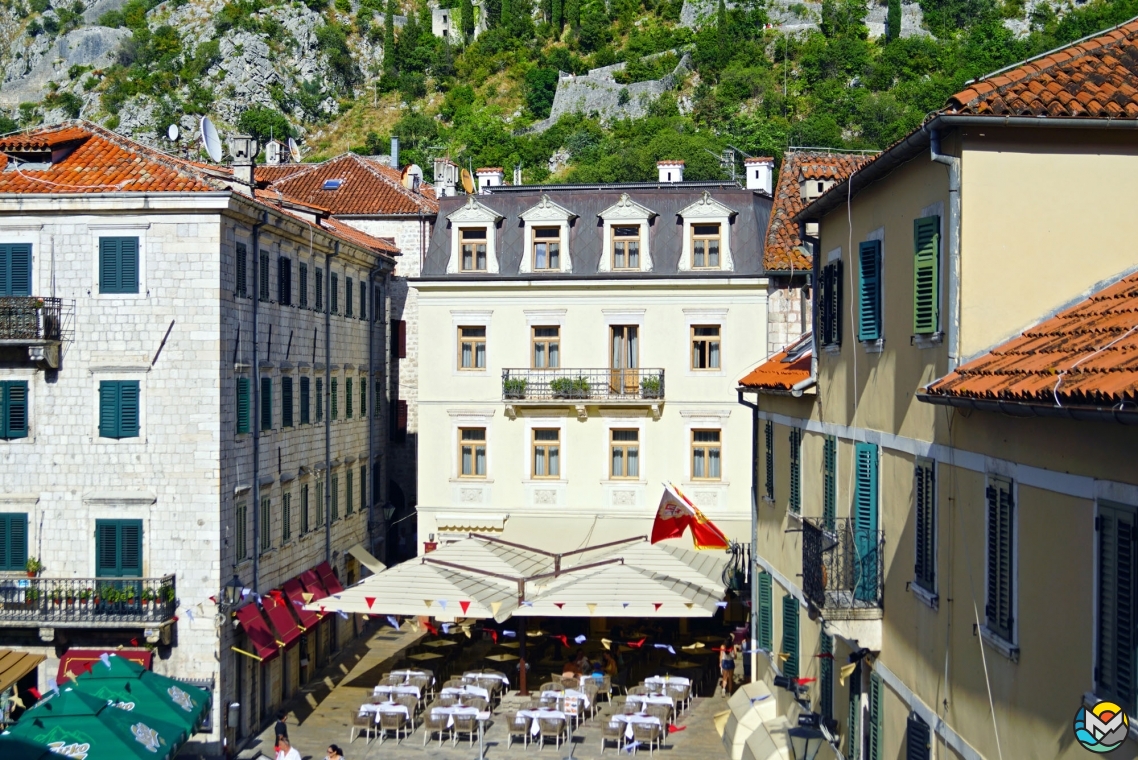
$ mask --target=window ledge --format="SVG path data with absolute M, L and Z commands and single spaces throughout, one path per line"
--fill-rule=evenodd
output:
M 450 482 L 453 483 L 470 485 L 491 484 L 495 481 L 491 478 L 450 478 Z
M 908 585 L 908 590 L 919 600 L 933 610 L 939 610 L 939 595 L 930 591 L 918 585 L 915 581 L 911 581 Z
M 861 344 L 864 348 L 866 354 L 879 354 L 883 352 L 885 340 L 882 338 L 871 341 L 861 341 Z
M 788 509 L 787 512 L 788 519 L 791 519 L 800 524 L 803 522 L 803 515 L 799 512 L 795 512 Z
M 1020 648 L 1007 641 L 1001 636 L 992 631 L 986 626 L 981 626 L 979 630 L 982 641 L 1013 662 L 1018 663 Z
M 933 348 L 940 345 L 943 341 L 944 334 L 940 332 L 924 335 L 915 335 L 911 336 L 911 345 L 921 349 Z
M 840 354 L 841 350 L 841 344 L 827 344 L 822 347 L 823 353 L 830 355 L 836 355 Z

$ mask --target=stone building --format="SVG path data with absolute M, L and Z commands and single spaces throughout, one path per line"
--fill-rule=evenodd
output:
M 82 121 L 0 138 L 0 385 L 4 412 L 0 440 L 0 527 L 5 549 L 0 570 L 0 645 L 47 656 L 37 678 L 41 690 L 79 670 L 92 651 L 109 649 L 149 663 L 157 671 L 205 685 L 215 696 L 210 728 L 195 738 L 204 753 L 219 753 L 257 730 L 355 630 L 355 621 L 303 615 L 285 600 L 324 595 L 358 579 L 357 545 L 369 543 L 369 514 L 382 501 L 384 429 L 374 411 L 384 388 L 384 294 L 397 251 L 394 245 L 328 218 L 324 210 L 276 193 L 253 189 L 251 162 L 220 168 L 182 161 Z M 23 563 L 33 557 L 43 563 L 39 578 L 26 578 Z M 236 137 L 230 149 L 235 155 L 256 155 Z

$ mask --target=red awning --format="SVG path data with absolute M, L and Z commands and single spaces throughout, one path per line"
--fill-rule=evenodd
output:
M 299 579 L 308 592 L 313 594 L 313 600 L 316 601 L 329 596 L 329 592 L 324 587 L 315 569 L 309 569 L 300 575 Z
M 270 659 L 278 654 L 279 650 L 276 638 L 270 630 L 268 623 L 262 614 L 259 606 L 254 602 L 239 608 L 236 612 L 236 616 L 248 636 L 253 650 L 251 654 L 262 661 Z
M 340 594 L 344 589 L 334 574 L 328 562 L 321 562 L 315 569 L 324 585 L 330 594 Z
M 278 635 L 277 642 L 283 642 L 283 646 L 288 646 L 299 638 L 301 631 L 297 624 L 296 619 L 289 611 L 288 607 L 291 606 L 287 599 L 281 594 L 279 599 L 271 592 L 262 597 L 263 607 Z
M 300 621 L 300 625 L 307 629 L 311 629 L 320 622 L 320 615 L 302 608 L 305 603 L 303 594 L 306 593 L 298 578 L 294 578 L 285 583 L 282 588 Z
M 94 663 L 99 662 L 102 655 L 107 654 L 114 654 L 139 664 L 145 668 L 150 670 L 152 659 L 152 652 L 144 650 L 98 649 L 70 649 L 61 656 L 56 682 L 62 686 L 65 680 L 89 671 Z

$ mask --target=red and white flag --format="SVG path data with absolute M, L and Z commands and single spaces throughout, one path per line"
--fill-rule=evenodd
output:
M 690 527 L 694 545 L 698 549 L 725 549 L 729 547 L 729 541 L 720 529 L 703 515 L 697 507 L 673 484 L 666 484 L 654 522 L 650 543 L 657 543 L 663 540 L 682 536 L 685 530 Z

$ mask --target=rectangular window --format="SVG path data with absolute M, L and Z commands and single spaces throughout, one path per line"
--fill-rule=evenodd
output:
M 408 421 L 408 405 L 406 400 L 397 399 L 393 406 L 396 436 L 399 441 L 403 440 L 407 431 Z
M 478 228 L 468 228 L 460 229 L 460 242 L 461 250 L 460 270 L 466 272 L 487 272 L 487 230 L 483 227 Z
M 271 430 L 273 424 L 272 401 L 272 381 L 270 377 L 261 377 L 260 402 L 260 422 L 261 430 Z
M 936 593 L 936 561 L 937 515 L 935 495 L 935 462 L 927 459 L 917 459 L 914 468 L 914 506 L 916 535 L 915 558 L 915 572 L 914 576 L 916 585 L 931 593 Z
M 774 486 L 774 442 L 773 421 L 767 420 L 764 426 L 764 442 L 765 446 L 764 475 L 764 489 L 765 495 L 768 500 L 773 502 L 775 489 Z
M 837 481 L 837 442 L 836 437 L 829 435 L 824 438 L 823 463 L 823 526 L 833 531 L 836 523 Z
M 859 245 L 858 296 L 858 341 L 878 341 L 882 336 L 881 255 L 881 241 L 863 241 Z
M 338 475 L 331 475 L 330 498 L 331 503 L 330 510 L 330 520 L 334 522 L 339 519 L 339 502 L 338 498 L 339 492 L 339 479 Z
M 691 370 L 720 370 L 720 326 L 716 325 L 691 326 Z
M 849 700 L 848 704 L 849 710 L 846 737 L 846 757 L 850 760 L 861 760 L 861 719 L 862 709 L 861 702 L 860 665 L 855 669 L 849 679 Z
M 286 376 L 281 379 L 282 428 L 293 427 L 294 414 L 293 395 L 293 377 Z
M 299 524 L 300 535 L 307 534 L 310 530 L 310 486 L 306 483 L 301 486 L 300 494 L 301 496 L 299 520 Z
M 331 378 L 330 397 L 330 416 L 332 421 L 336 421 L 338 418 L 338 378 Z
M 532 251 L 534 271 L 551 270 L 560 270 L 560 227 L 538 227 L 533 229 Z
M 612 270 L 638 270 L 640 266 L 639 254 L 640 242 L 640 225 L 633 226 L 614 226 L 612 230 Z
M 0 439 L 13 439 L 27 437 L 28 429 L 28 385 L 26 381 L 5 381 L 0 383 Z
M 247 533 L 247 506 L 245 502 L 239 502 L 235 508 L 235 558 L 238 563 L 244 560 L 248 557 Z
M 1138 651 L 1138 562 L 1135 557 L 1138 546 L 1138 512 L 1135 508 L 1100 502 L 1096 526 L 1098 537 L 1098 635 L 1095 674 L 1095 691 L 1098 696 L 1118 703 L 1131 715 L 1138 707 Z
M 1012 480 L 990 475 L 987 490 L 987 589 L 985 610 L 988 630 L 1010 643 L 1014 643 L 1014 620 L 1013 577 L 1015 564 L 1014 549 L 1014 528 L 1015 522 Z
M 406 320 L 391 320 L 392 340 L 396 357 L 401 359 L 407 357 Z
M 261 301 L 268 301 L 270 297 L 270 279 L 269 262 L 270 258 L 268 252 L 263 251 L 259 253 L 259 297 Z
M 789 510 L 795 514 L 801 514 L 801 455 L 802 431 L 798 428 L 791 428 L 789 438 L 790 453 L 789 460 L 789 483 L 790 487 L 789 504 Z
M 353 378 L 349 377 L 345 381 L 345 419 L 351 419 L 353 415 Z
M 322 268 L 316 267 L 315 270 L 315 310 L 322 313 L 324 306 L 323 292 L 324 288 L 324 277 Z
M 361 418 L 367 418 L 366 410 L 367 388 L 368 383 L 366 376 L 359 378 L 359 405 L 358 416 Z
M 142 577 L 142 545 L 143 525 L 142 520 L 96 520 L 96 577 L 105 578 Z
M 354 511 L 354 472 L 349 468 L 346 473 L 345 508 L 345 515 L 348 516 L 352 515 Z
M 821 631 L 819 637 L 819 668 L 820 672 L 819 687 L 819 713 L 827 720 L 833 720 L 834 658 L 833 660 L 834 644 L 833 637 Z
M 360 320 L 366 320 L 367 308 L 367 283 L 362 280 L 359 283 L 359 316 Z
M 481 370 L 486 368 L 486 327 L 459 327 L 459 368 L 469 370 Z
M 345 317 L 353 317 L 353 307 L 354 291 L 352 278 L 349 277 L 345 279 Z
M 939 239 L 940 217 L 934 216 L 914 220 L 914 333 L 918 335 L 928 335 L 936 333 L 939 329 Z
M 610 476 L 615 479 L 639 479 L 639 431 L 635 429 L 615 429 L 610 431 L 610 459 L 611 463 Z
M 560 478 L 559 460 L 559 441 L 560 433 L 559 429 L 534 429 L 532 447 L 532 478 Z
M 2 244 L 0 248 L 0 297 L 11 296 L 31 296 L 31 261 L 32 249 L 30 244 Z
M 782 669 L 783 675 L 790 679 L 798 679 L 800 672 L 799 645 L 799 604 L 797 598 L 787 593 L 783 598 L 783 610 L 781 652 L 785 657 L 782 663 Z
M 236 382 L 236 432 L 240 434 L 250 433 L 251 403 L 251 391 L 249 378 L 239 377 Z
M 242 297 L 247 297 L 248 280 L 248 252 L 245 243 L 236 243 L 235 250 L 236 278 L 235 276 L 235 295 Z
M 881 579 L 879 545 L 879 453 L 877 445 L 859 442 L 855 444 L 855 475 L 853 509 L 853 535 L 856 565 L 853 569 L 856 580 L 853 592 L 855 600 L 873 603 L 880 601 L 879 591 Z
M 325 494 L 325 484 L 323 479 L 316 481 L 315 494 L 315 524 L 317 528 L 323 527 L 325 523 L 326 507 L 327 509 Z
M 818 288 L 819 298 L 818 305 L 820 342 L 825 346 L 840 346 L 842 327 L 842 263 L 839 259 L 824 266 L 818 276 Z
M 316 378 L 316 412 L 315 417 L 317 423 L 323 421 L 324 411 L 324 399 L 323 378 Z
M 692 480 L 721 480 L 721 430 L 692 430 Z
M 292 302 L 292 268 L 290 259 L 282 256 L 278 258 L 278 303 L 281 305 L 290 306 Z
M 291 498 L 291 492 L 286 491 L 282 496 L 282 544 L 286 543 L 290 540 L 292 527 Z
M 554 326 L 550 327 L 532 327 L 532 367 L 536 369 L 551 368 L 560 368 L 559 353 L 559 327 Z
M 310 378 L 306 376 L 302 376 L 299 383 L 300 387 L 300 424 L 305 425 L 310 423 L 310 404 L 311 400 L 310 383 Z
M 368 507 L 367 496 L 366 478 L 367 470 L 366 466 L 361 466 L 359 469 L 360 506 L 361 511 L 366 511 Z
M 299 308 L 308 308 L 308 265 L 301 262 L 298 266 L 298 286 Z
M 906 732 L 906 749 L 905 760 L 930 760 L 932 740 L 930 727 L 917 713 L 911 713 L 907 721 Z
M 765 571 L 760 571 L 758 575 L 759 591 L 758 647 L 769 652 L 773 646 L 773 613 L 772 578 L 770 574 Z
M 330 310 L 332 314 L 339 314 L 338 289 L 338 274 L 333 272 L 330 276 L 329 294 L 330 304 Z
M 459 432 L 460 444 L 459 456 L 460 460 L 460 477 L 473 478 L 486 478 L 487 467 L 486 462 L 486 428 L 460 428 Z
M 378 374 L 373 381 L 373 395 L 372 416 L 378 418 L 380 415 L 382 391 L 382 383 L 381 378 Z
M 271 530 L 272 522 L 271 501 L 271 497 L 262 497 L 260 503 L 260 551 L 263 553 L 272 549 L 272 537 Z
M 693 224 L 692 229 L 692 235 L 693 269 L 720 269 L 720 224 Z
M 383 295 L 383 291 L 379 285 L 373 285 L 372 292 L 372 322 L 381 322 L 381 317 L 384 312 Z
M 881 677 L 874 671 L 870 676 L 869 693 L 869 714 L 867 724 L 868 731 L 866 760 L 881 760 L 883 753 L 882 749 L 883 739 L 883 683 Z
M 135 294 L 139 292 L 139 239 L 135 237 L 104 237 L 99 239 L 99 266 L 100 294 Z
M 100 381 L 99 388 L 99 437 L 118 439 L 138 437 L 140 428 L 139 422 L 140 388 L 139 381 Z
M 15 571 L 24 572 L 27 561 L 27 526 L 28 522 L 26 513 L 0 514 L 0 571 Z

